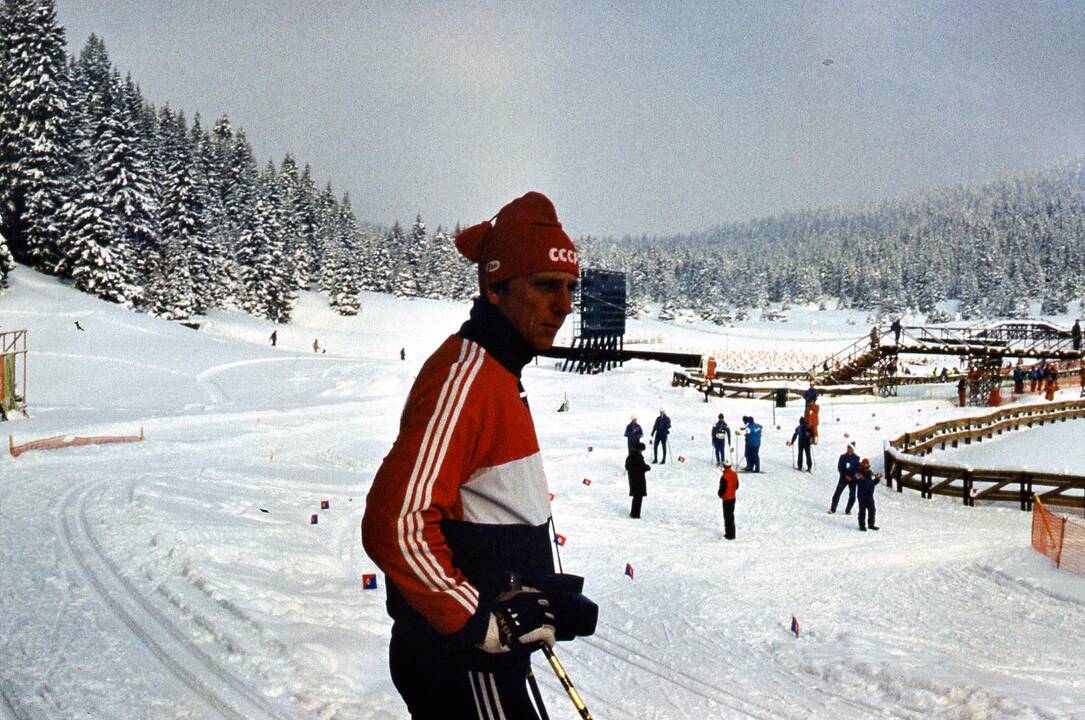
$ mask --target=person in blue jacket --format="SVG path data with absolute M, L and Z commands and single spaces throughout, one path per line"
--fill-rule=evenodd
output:
M 743 430 L 745 437 L 746 472 L 761 472 L 759 454 L 759 450 L 761 442 L 762 426 L 754 421 L 753 416 L 744 416 L 744 425 Z
M 807 406 L 816 401 L 818 396 L 818 392 L 812 382 L 806 391 L 803 392 L 802 396 L 804 399 L 806 407 Z
M 637 417 L 633 416 L 630 423 L 626 426 L 624 435 L 627 439 L 627 451 L 632 452 L 640 443 L 643 436 L 643 430 L 637 421 Z
M 856 489 L 855 474 L 860 468 L 860 458 L 855 454 L 853 445 L 849 444 L 845 453 L 840 456 L 838 462 L 838 471 L 839 475 L 838 484 L 832 498 L 831 507 L 827 514 L 835 514 L 843 489 L 848 488 L 849 495 L 844 514 L 850 514 L 856 500 Z
M 797 440 L 798 444 L 797 469 L 802 469 L 804 453 L 806 458 L 807 472 L 812 472 L 812 459 L 811 448 L 813 440 L 813 429 L 807 422 L 806 417 L 800 417 L 799 424 L 796 428 L 791 439 L 787 444 L 790 448 Z
M 869 459 L 863 458 L 860 462 L 860 466 L 855 474 L 859 507 L 858 518 L 859 529 L 863 531 L 872 530 L 877 532 L 880 528 L 875 524 L 876 512 L 874 497 L 875 487 L 880 480 L 880 475 L 872 471 Z
M 713 426 L 711 430 L 712 443 L 715 453 L 715 462 L 718 467 L 722 467 L 726 457 L 726 446 L 731 440 L 731 433 L 722 413 L 719 413 L 717 422 Z
M 663 454 L 662 464 L 665 464 L 667 453 L 667 442 L 671 425 L 671 421 L 662 408 L 654 423 L 651 435 L 654 439 L 653 450 L 653 463 L 658 463 L 658 453 L 660 446 L 662 446 Z
M 1026 373 L 1019 358 L 1018 364 L 1014 366 L 1012 373 L 1014 386 L 1014 394 L 1024 394 L 1024 382 L 1026 375 Z

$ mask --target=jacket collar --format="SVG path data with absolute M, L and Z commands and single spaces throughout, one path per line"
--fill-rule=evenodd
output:
M 458 333 L 462 337 L 476 342 L 511 373 L 520 378 L 523 369 L 537 353 L 519 333 L 507 318 L 494 306 L 482 298 L 477 296 L 471 309 L 469 320 L 462 325 Z

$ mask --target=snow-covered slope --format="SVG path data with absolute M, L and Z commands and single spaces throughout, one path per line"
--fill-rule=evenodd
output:
M 340 319 L 317 296 L 303 295 L 293 325 L 279 328 L 277 348 L 266 341 L 274 326 L 239 314 L 214 313 L 198 332 L 103 303 L 19 267 L 0 303 L 0 329 L 30 329 L 29 418 L 1 426 L 19 442 L 46 436 L 145 432 L 145 442 L 0 456 L 0 718 L 405 718 L 387 673 L 384 591 L 362 591 L 361 574 L 375 570 L 361 549 L 358 527 L 369 483 L 396 433 L 398 413 L 415 372 L 428 353 L 467 316 L 463 305 L 365 295 L 360 316 Z M 1085 578 L 1060 573 L 1029 547 L 1029 516 L 1010 506 L 966 508 L 953 501 L 878 490 L 880 533 L 859 533 L 853 516 L 825 514 L 836 479 L 834 462 L 848 440 L 879 465 L 882 442 L 898 432 L 963 412 L 947 402 L 952 388 L 919 389 L 903 400 L 825 399 L 813 474 L 793 472 L 789 439 L 800 407 L 774 408 L 764 400 L 704 400 L 694 391 L 670 387 L 671 367 L 639 361 L 600 376 L 562 374 L 542 358 L 523 378 L 536 416 L 566 570 L 584 575 L 601 612 L 598 634 L 557 648 L 596 718 L 1041 718 L 1084 717 Z M 794 312 L 790 323 L 726 334 L 633 321 L 629 333 L 688 347 L 806 351 L 800 340 L 817 341 L 813 354 L 850 344 L 845 316 L 818 312 L 819 327 L 799 323 Z M 762 475 L 742 475 L 737 508 L 738 540 L 724 543 L 708 430 L 719 411 L 734 423 L 749 413 L 766 425 Z M 672 455 L 666 465 L 652 465 L 642 521 L 628 519 L 622 428 L 633 413 L 647 425 L 662 406 L 673 418 Z M 535 667 L 552 718 L 576 715 L 541 658 Z M 1074 442 L 1064 437 L 1035 443 L 1045 449 Z M 788 633 L 792 614 L 802 626 L 798 639 Z M 567 396 L 571 412 L 555 412 Z

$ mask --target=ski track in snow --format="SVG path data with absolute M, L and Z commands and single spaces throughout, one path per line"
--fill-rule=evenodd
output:
M 73 487 L 59 502 L 57 517 L 57 533 L 82 575 L 116 617 L 149 652 L 202 702 L 221 717 L 236 720 L 258 717 L 286 720 L 292 716 L 280 712 L 243 681 L 221 667 L 195 644 L 140 593 L 106 555 L 90 529 L 86 509 L 87 497 L 108 481 L 93 481 Z

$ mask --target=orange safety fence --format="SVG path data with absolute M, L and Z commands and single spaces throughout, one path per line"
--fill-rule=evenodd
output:
M 97 436 L 83 437 L 77 436 L 69 440 L 62 436 L 56 436 L 32 441 L 15 446 L 13 436 L 9 434 L 9 453 L 15 457 L 32 450 L 47 450 L 88 445 L 136 442 L 144 440 L 144 433 L 142 427 L 138 436 Z
M 1033 503 L 1032 545 L 1036 550 L 1053 560 L 1058 568 L 1085 574 L 1085 522 L 1072 518 L 1052 513 L 1037 499 Z

